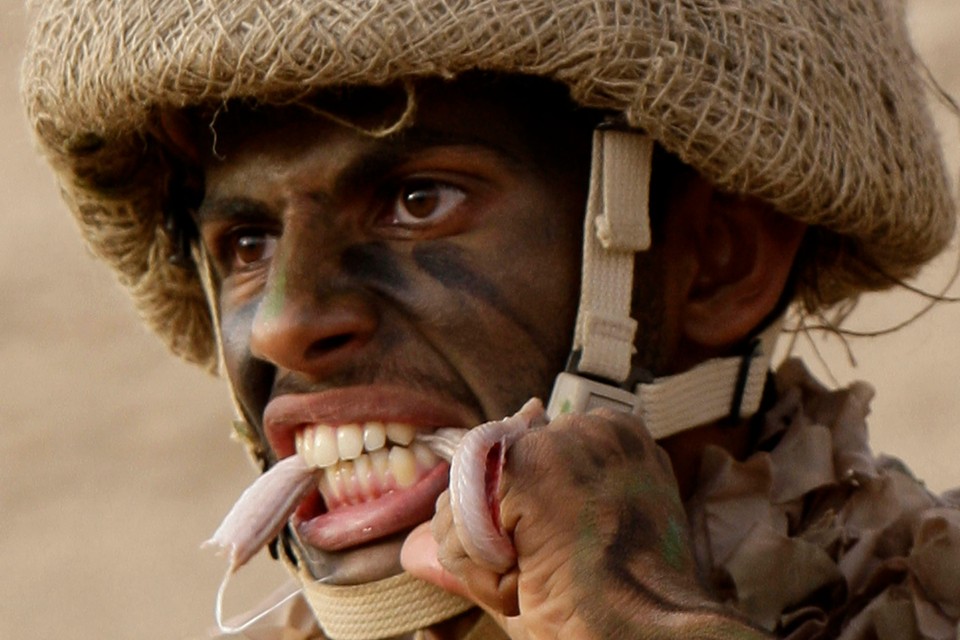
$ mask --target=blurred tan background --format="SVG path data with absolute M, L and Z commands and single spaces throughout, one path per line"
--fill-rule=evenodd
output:
M 198 548 L 254 474 L 239 448 L 228 440 L 230 406 L 221 383 L 167 355 L 159 342 L 143 330 L 111 275 L 85 252 L 48 172 L 33 151 L 17 93 L 19 63 L 28 20 L 19 0 L 0 0 L 0 315 L 0 382 L 5 389 L 0 404 L 0 639 L 169 639 L 199 632 L 212 622 L 213 600 L 224 566 L 220 559 Z M 960 485 L 960 384 L 960 304 L 943 306 L 895 336 L 850 342 L 859 367 L 852 368 L 838 341 L 815 342 L 830 364 L 830 373 L 817 364 L 809 343 L 801 338 L 799 345 L 824 381 L 866 378 L 878 388 L 872 423 L 875 449 L 901 456 L 937 491 Z M 960 96 L 960 0 L 910 0 L 910 17 L 917 44 L 935 77 L 955 96 Z M 864 301 L 850 325 L 857 328 L 878 329 L 906 318 L 923 303 L 916 296 L 899 293 Z M 260 580 L 265 594 L 283 574 L 267 560 L 258 560 L 228 595 L 228 612 L 251 603 Z M 940 107 L 936 111 L 954 173 L 960 161 L 960 124 Z M 938 290 L 958 259 L 953 253 L 921 277 L 921 286 Z

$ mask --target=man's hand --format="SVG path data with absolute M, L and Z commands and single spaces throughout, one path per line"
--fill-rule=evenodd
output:
M 668 456 L 656 444 L 636 416 L 602 410 L 586 415 L 562 415 L 545 427 L 529 431 L 508 450 L 499 487 L 500 523 L 516 548 L 517 564 L 506 571 L 492 570 L 468 555 L 454 525 L 448 492 L 439 497 L 435 518 L 409 535 L 401 560 L 409 572 L 472 600 L 494 615 L 512 638 L 678 638 L 765 638 L 708 597 L 698 583 L 685 516 Z

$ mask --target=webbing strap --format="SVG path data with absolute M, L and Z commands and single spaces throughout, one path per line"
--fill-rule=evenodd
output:
M 211 259 L 203 242 L 198 242 L 191 245 L 192 257 L 198 268 L 198 273 L 207 304 L 211 319 L 217 353 L 217 375 L 222 374 L 223 352 L 223 343 L 220 325 L 219 308 L 217 303 L 218 297 L 215 285 L 214 271 Z
M 709 360 L 685 372 L 655 379 L 651 382 L 638 384 L 633 391 L 566 372 L 559 374 L 555 382 L 547 409 L 548 416 L 552 419 L 564 413 L 584 413 L 603 407 L 638 415 L 656 440 L 729 416 L 733 419 L 751 417 L 759 409 L 774 347 L 782 323 L 778 320 L 765 329 L 751 344 L 751 350 L 741 356 Z
M 350 586 L 334 586 L 307 579 L 303 580 L 305 598 L 313 610 L 326 636 L 333 640 L 376 640 L 393 637 L 425 628 L 453 617 L 475 606 L 470 602 L 405 573 L 374 582 Z
M 636 413 L 642 417 L 646 426 L 655 439 L 660 439 L 699 425 L 706 424 L 727 416 L 736 418 L 753 416 L 759 409 L 775 343 L 782 324 L 778 320 L 765 329 L 758 337 L 753 351 L 741 357 L 719 358 L 709 360 L 683 373 L 656 379 L 651 383 L 637 385 L 635 392 L 639 399 Z
M 594 133 L 590 183 L 585 224 L 581 292 L 573 349 L 578 358 L 569 372 L 558 376 L 547 412 L 552 417 L 568 411 L 587 411 L 600 405 L 639 414 L 655 438 L 661 438 L 726 417 L 748 417 L 758 411 L 780 322 L 775 322 L 762 333 L 751 352 L 739 357 L 712 359 L 688 371 L 637 385 L 633 393 L 623 388 L 630 375 L 637 323 L 630 317 L 635 253 L 649 249 L 651 238 L 649 218 L 649 189 L 654 141 L 641 133 L 600 127 Z
M 574 349 L 580 352 L 578 371 L 616 381 L 625 381 L 630 373 L 637 322 L 630 317 L 633 283 L 634 257 L 636 252 L 646 250 L 650 243 L 648 211 L 650 169 L 653 147 L 651 139 L 639 133 L 600 128 L 594 132 L 591 176 L 584 230 L 583 265 L 580 302 L 574 338 Z

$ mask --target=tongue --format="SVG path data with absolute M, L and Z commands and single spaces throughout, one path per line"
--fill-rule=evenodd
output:
M 259 478 L 246 489 L 213 535 L 203 546 L 214 546 L 227 551 L 230 564 L 229 572 L 233 573 L 242 566 L 279 533 L 300 502 L 315 484 L 314 479 L 316 470 L 305 465 L 299 455 L 293 455 L 282 460 Z

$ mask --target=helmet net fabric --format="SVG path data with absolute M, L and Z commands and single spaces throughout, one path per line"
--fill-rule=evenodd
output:
M 567 85 L 574 100 L 585 106 L 617 112 L 722 190 L 761 198 L 782 213 L 825 231 L 800 279 L 800 293 L 810 306 L 830 304 L 908 276 L 945 246 L 953 231 L 954 213 L 937 139 L 926 109 L 922 82 L 898 0 L 673 1 L 571 0 L 406 0 L 177 2 L 80 0 L 42 4 L 28 47 L 23 78 L 24 99 L 38 138 L 60 175 L 66 197 L 92 249 L 117 271 L 146 321 L 181 357 L 214 367 L 212 327 L 195 272 L 166 264 L 169 241 L 161 231 L 172 173 L 160 147 L 148 132 L 158 111 L 244 99 L 277 104 L 299 101 L 322 88 L 348 84 L 380 85 L 427 76 L 452 77 L 469 70 L 545 76 Z

